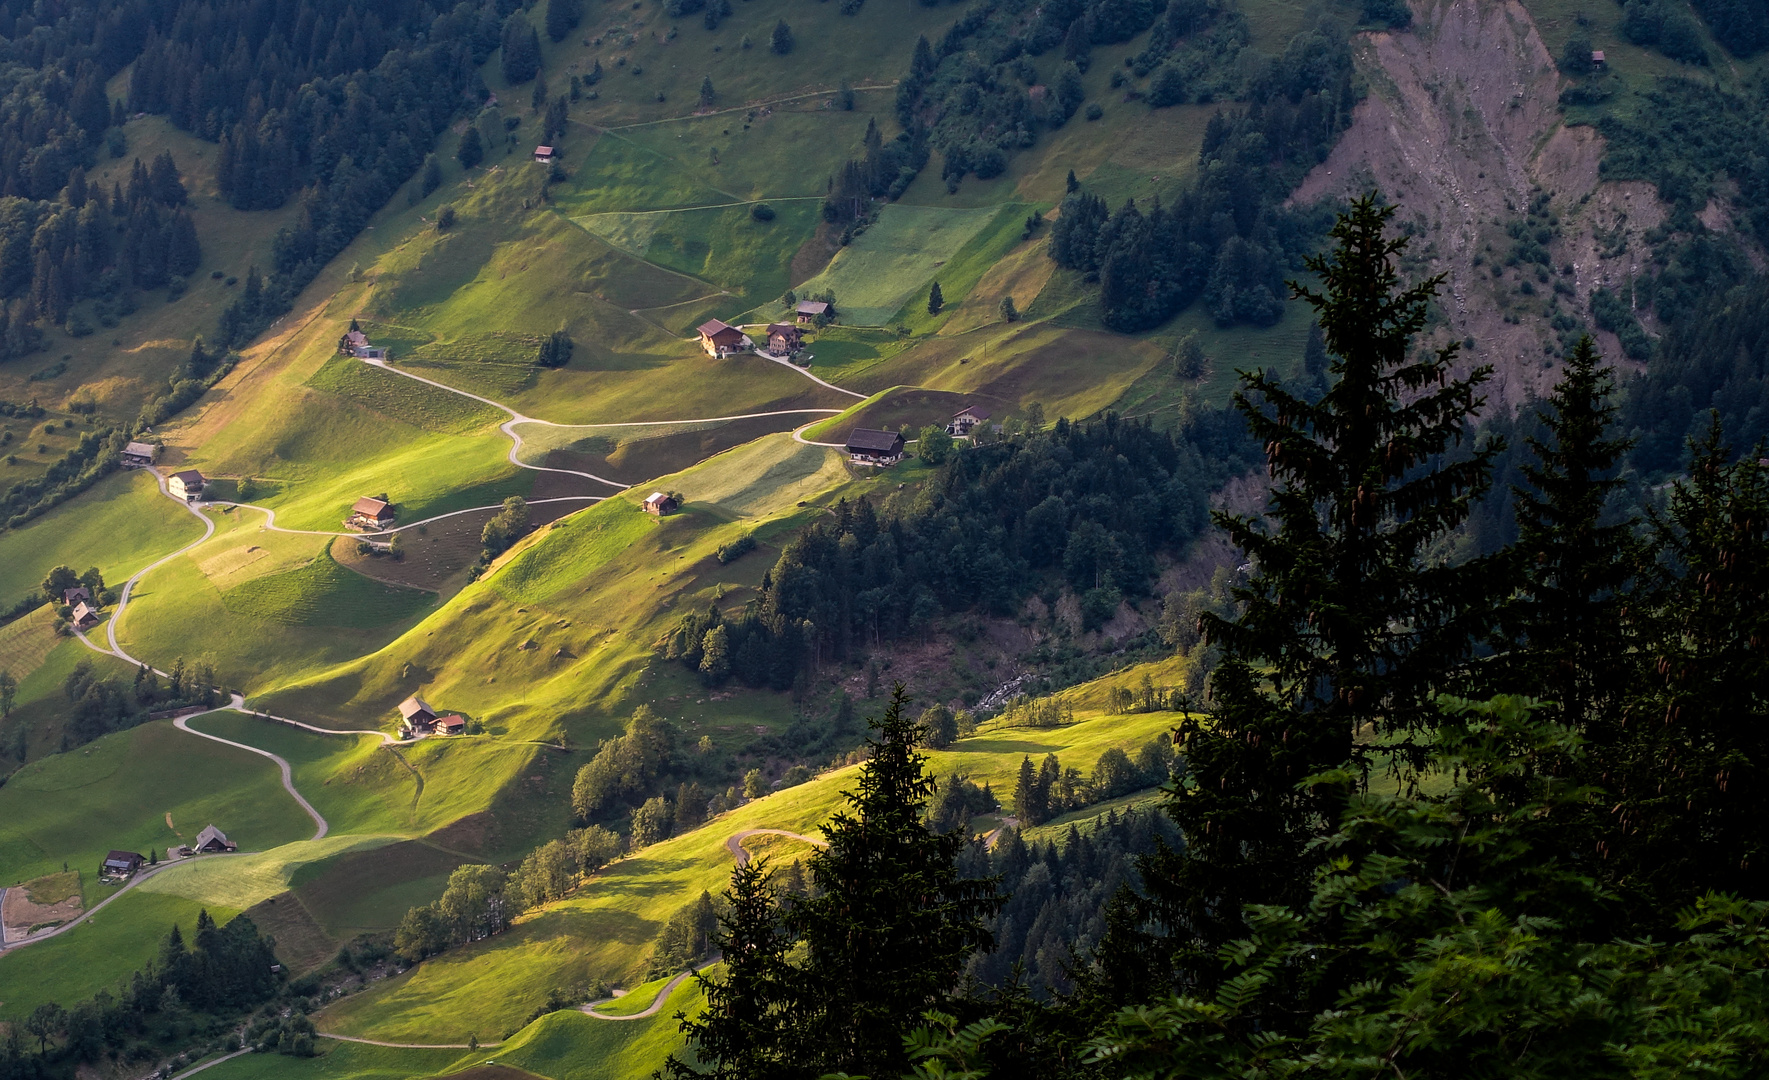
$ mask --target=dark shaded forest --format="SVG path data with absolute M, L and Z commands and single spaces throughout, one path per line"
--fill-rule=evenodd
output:
M 786 689 L 817 663 L 846 660 L 882 644 L 932 632 L 936 619 L 964 611 L 1009 614 L 1034 588 L 1063 585 L 1078 593 L 1089 629 L 1109 619 L 1123 598 L 1148 594 L 1160 554 L 1181 554 L 1204 527 L 1207 495 L 1249 460 L 1253 451 L 1230 419 L 1202 413 L 1187 432 L 1177 434 L 1114 416 L 1080 424 L 1060 419 L 1051 430 L 954 454 L 935 479 L 903 499 L 838 504 L 830 516 L 803 529 L 786 547 L 762 584 L 762 593 L 734 617 L 716 610 L 688 614 L 663 643 L 664 655 L 697 671 L 713 686 L 733 678 L 747 685 Z

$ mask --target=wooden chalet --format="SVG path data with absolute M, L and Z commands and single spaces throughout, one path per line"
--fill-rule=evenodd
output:
M 100 620 L 97 610 L 86 602 L 80 602 L 73 608 L 72 623 L 78 630 L 85 631 L 97 625 Z
M 967 436 L 971 434 L 974 428 L 988 420 L 991 415 L 988 410 L 977 406 L 970 406 L 954 415 L 947 427 L 948 434 Z
M 396 514 L 391 504 L 384 500 L 364 495 L 353 505 L 350 516 L 345 523 L 347 527 L 370 531 L 390 528 L 395 524 Z
M 737 327 L 731 326 L 717 319 L 713 319 L 701 325 L 697 329 L 701 346 L 711 358 L 718 359 L 746 350 L 751 344 L 745 335 Z
M 886 466 L 896 464 L 902 459 L 905 448 L 905 441 L 901 433 L 873 429 L 855 428 L 848 438 L 845 448 L 852 461 L 858 464 Z
M 556 148 L 546 145 L 540 145 L 535 148 L 533 157 L 534 163 L 551 164 L 558 156 Z
M 414 695 L 409 697 L 398 706 L 402 730 L 413 733 L 422 734 L 430 732 L 436 723 L 437 715 L 432 707 L 422 699 Z
M 225 834 L 211 823 L 201 831 L 191 849 L 198 854 L 228 852 L 237 851 L 237 844 L 229 840 Z
M 174 473 L 168 478 L 167 485 L 168 490 L 173 497 L 186 501 L 200 499 L 206 483 L 205 479 L 199 471 L 192 469 Z
M 794 323 L 772 323 L 766 329 L 767 349 L 770 354 L 777 357 L 786 357 L 798 351 L 803 345 L 802 334 Z
M 151 465 L 156 458 L 159 448 L 156 444 L 136 441 L 132 441 L 127 444 L 121 456 L 122 463 L 127 466 L 144 466 Z
M 448 715 L 438 719 L 433 727 L 437 734 L 447 736 L 460 735 L 465 733 L 466 723 L 465 719 L 458 715 Z
M 832 320 L 835 316 L 835 312 L 831 304 L 821 301 L 804 300 L 798 303 L 795 310 L 796 322 L 800 324 L 813 323 L 818 316 L 826 316 Z
M 350 330 L 340 339 L 339 352 L 359 359 L 376 360 L 384 360 L 387 355 L 386 347 L 374 347 L 364 332 L 357 330 Z
M 90 604 L 94 599 L 87 587 L 80 585 L 63 591 L 63 601 L 65 606 L 73 607 L 83 602 Z
M 101 876 L 117 877 L 130 877 L 147 861 L 140 853 L 112 849 L 101 863 Z
M 644 512 L 659 516 L 669 514 L 679 508 L 679 504 L 677 500 L 665 492 L 654 492 L 642 502 L 641 508 Z

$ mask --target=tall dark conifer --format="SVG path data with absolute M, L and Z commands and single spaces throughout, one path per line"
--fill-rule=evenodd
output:
M 699 1071 L 674 1054 L 666 1062 L 665 1073 L 678 1078 L 709 1076 L 724 1080 L 767 1080 L 794 1075 L 795 1050 L 788 1039 L 791 970 L 786 957 L 793 944 L 781 925 L 781 914 L 766 861 L 757 858 L 734 868 L 726 913 L 719 917 L 720 931 L 714 943 L 724 962 L 723 978 L 696 975 L 706 999 L 706 1008 L 694 1018 L 680 1012 L 675 1016 L 697 1059 L 708 1064 L 708 1071 Z
M 1716 414 L 1706 438 L 1693 446 L 1688 478 L 1673 486 L 1667 513 L 1652 520 L 1666 578 L 1652 624 L 1658 633 L 1651 668 L 1658 684 L 1628 718 L 1631 740 L 1625 774 L 1613 790 L 1621 851 L 1614 854 L 1627 866 L 1626 880 L 1657 900 L 1656 909 L 1668 915 L 1706 888 L 1754 898 L 1769 896 L 1769 764 L 1769 467 L 1763 446 L 1733 462 Z
M 821 828 L 828 844 L 807 861 L 816 894 L 795 904 L 785 921 L 806 945 L 805 959 L 793 974 L 796 1053 L 815 1075 L 838 1070 L 877 1077 L 907 1070 L 902 1037 L 922 1022 L 923 1011 L 941 1006 L 955 989 L 968 956 L 993 942 L 985 924 L 1000 906 L 993 880 L 960 880 L 955 860 L 968 839 L 957 833 L 940 835 L 927 829 L 922 816 L 936 785 L 924 768 L 924 728 L 906 709 L 907 695 L 899 683 L 883 718 L 872 723 L 869 760 L 861 769 L 856 790 L 847 793 L 848 807 Z
M 1522 468 L 1530 488 L 1514 488 L 1519 541 L 1514 551 L 1521 589 L 1503 618 L 1510 650 L 1500 665 L 1509 690 L 1548 700 L 1562 721 L 1578 728 L 1590 738 L 1596 784 L 1608 784 L 1601 772 L 1619 735 L 1615 729 L 1632 667 L 1631 619 L 1637 606 L 1626 591 L 1640 567 L 1641 547 L 1634 537 L 1636 521 L 1630 514 L 1606 519 L 1621 481 L 1615 475 L 1631 443 L 1610 433 L 1616 414 L 1613 377 L 1586 335 L 1567 358 L 1563 375 L 1538 414 L 1548 438 L 1526 440 L 1535 462 Z
M 1381 737 L 1404 763 L 1408 744 L 1434 722 L 1428 699 L 1465 657 L 1487 609 L 1485 564 L 1443 566 L 1433 550 L 1467 519 L 1471 503 L 1487 488 L 1493 445 L 1447 461 L 1483 401 L 1479 392 L 1491 369 L 1454 378 L 1455 344 L 1418 356 L 1411 351 L 1441 277 L 1403 288 L 1395 264 L 1407 240 L 1385 235 L 1393 211 L 1366 195 L 1337 221 L 1332 254 L 1308 260 L 1325 291 L 1290 286 L 1316 310 L 1330 358 L 1328 390 L 1317 401 L 1298 396 L 1265 371 L 1246 374 L 1236 404 L 1265 450 L 1274 487 L 1264 518 L 1216 514 L 1217 522 L 1252 561 L 1253 577 L 1235 592 L 1243 613 L 1233 622 L 1208 612 L 1200 620 L 1207 641 L 1224 651 L 1210 691 L 1217 710 L 1208 721 L 1189 719 L 1179 728 L 1189 773 L 1166 806 L 1186 838 L 1184 850 L 1151 860 L 1143 869 L 1153 898 L 1146 915 L 1164 928 L 1175 969 L 1161 976 L 1194 986 L 1222 978 L 1216 947 L 1243 932 L 1242 905 L 1301 901 L 1308 889 L 1306 846 L 1337 821 L 1345 788 L 1301 787 L 1308 776 L 1353 765 L 1360 739 Z

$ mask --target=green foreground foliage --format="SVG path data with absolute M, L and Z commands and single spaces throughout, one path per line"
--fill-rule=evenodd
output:
M 1213 715 L 1179 725 L 1180 757 L 1162 802 L 1180 837 L 1149 854 L 1104 911 L 1104 931 L 1055 996 L 961 984 L 951 951 L 979 921 L 995 882 L 986 859 L 958 879 L 959 853 L 901 807 L 927 797 L 918 762 L 878 742 L 853 803 L 862 813 L 832 825 L 814 899 L 776 898 L 764 867 L 737 871 L 718 943 L 733 962 L 724 981 L 706 980 L 707 1013 L 682 1023 L 708 1076 L 1345 1077 L 1756 1076 L 1769 1056 L 1769 879 L 1760 848 L 1768 731 L 1769 471 L 1761 450 L 1735 461 L 1715 421 L 1663 511 L 1639 522 L 1614 507 L 1614 467 L 1627 445 L 1612 434 L 1611 380 L 1586 340 L 1545 408 L 1518 507 L 1518 548 L 1459 562 L 1435 554 L 1489 486 L 1494 445 L 1456 449 L 1480 407 L 1481 371 L 1451 379 L 1454 348 L 1420 356 L 1409 347 L 1437 282 L 1403 289 L 1393 266 L 1405 243 L 1385 236 L 1393 211 L 1364 198 L 1339 220 L 1333 254 L 1314 263 L 1323 291 L 1296 290 L 1319 309 L 1330 365 L 1323 393 L 1299 397 L 1263 373 L 1248 374 L 1239 404 L 1265 445 L 1275 487 L 1265 519 L 1218 517 L 1254 564 L 1228 615 L 1205 611 L 1202 631 L 1224 656 L 1212 679 Z M 900 879 L 954 884 L 929 890 L 920 933 L 937 935 L 916 973 L 873 949 L 901 916 L 871 911 L 866 872 L 918 851 Z M 810 987 L 845 1006 L 836 1017 L 796 995 Z M 871 1020 L 863 1036 L 842 1026 L 850 1015 Z M 897 701 L 882 730 L 902 724 Z

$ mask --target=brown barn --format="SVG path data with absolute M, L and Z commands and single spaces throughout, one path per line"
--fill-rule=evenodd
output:
M 948 434 L 959 435 L 970 435 L 973 429 L 990 418 L 990 412 L 986 409 L 976 406 L 970 406 L 954 415 L 947 428 Z
M 101 866 L 101 876 L 125 877 L 132 876 L 147 860 L 139 853 L 112 849 L 105 858 Z
M 641 507 L 646 513 L 662 516 L 673 512 L 679 508 L 679 503 L 674 497 L 662 492 L 654 492 L 643 501 Z
M 167 480 L 167 490 L 175 497 L 189 502 L 200 498 L 206 483 L 205 479 L 199 471 L 192 469 L 173 473 Z
M 437 713 L 422 699 L 412 695 L 398 706 L 402 728 L 417 733 L 428 733 L 436 723 Z
M 90 629 L 98 624 L 100 619 L 96 610 L 85 602 L 81 602 L 75 606 L 72 618 L 73 626 L 82 631 Z
M 435 731 L 439 734 L 447 736 L 458 735 L 465 733 L 466 722 L 463 717 L 456 715 L 449 715 L 436 720 Z
M 751 344 L 739 329 L 714 318 L 697 328 L 701 346 L 711 358 L 718 359 L 743 351 Z
M 902 459 L 905 448 L 905 441 L 901 433 L 873 429 L 855 428 L 849 437 L 845 447 L 854 463 L 876 465 L 894 465 Z
M 237 844 L 229 840 L 225 834 L 211 823 L 201 831 L 196 841 L 192 846 L 193 851 L 199 854 L 208 853 L 231 852 L 237 850 Z
M 768 326 L 766 333 L 769 353 L 777 357 L 789 356 L 800 349 L 803 343 L 801 333 L 797 326 L 791 323 L 773 323 Z
M 395 511 L 389 502 L 373 497 L 363 496 L 356 501 L 352 508 L 350 517 L 346 524 L 353 528 L 366 529 L 384 529 L 392 526 L 396 519 Z
M 835 312 L 832 306 L 827 302 L 807 300 L 798 302 L 795 309 L 796 321 L 801 324 L 812 323 L 819 316 L 826 316 L 831 319 L 835 318 Z

